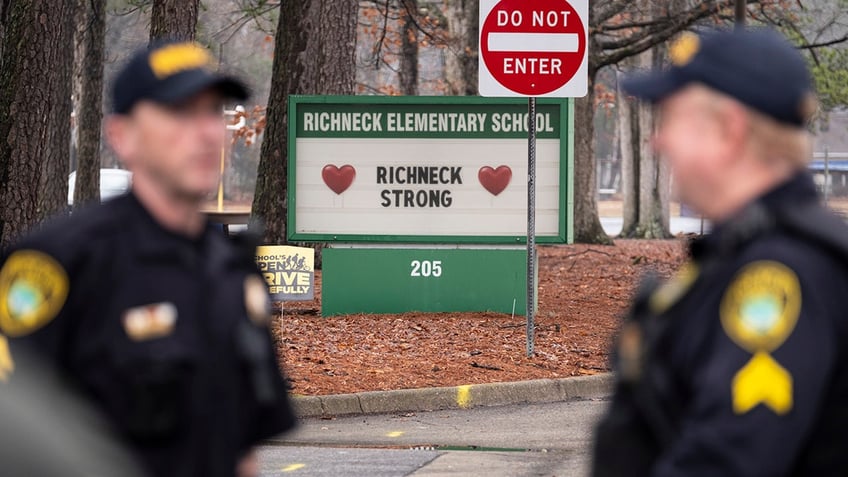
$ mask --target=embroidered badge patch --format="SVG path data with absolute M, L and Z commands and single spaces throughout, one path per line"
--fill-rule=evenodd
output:
M 784 414 L 792 409 L 792 375 L 768 354 L 780 347 L 791 334 L 797 324 L 802 302 L 800 283 L 795 273 L 785 265 L 772 261 L 759 261 L 749 264 L 739 272 L 725 293 L 720 306 L 721 323 L 728 336 L 741 347 L 753 354 L 752 359 L 733 377 L 732 388 L 734 413 L 742 414 L 762 403 L 778 414 Z
M 801 306 L 801 292 L 798 278 L 792 270 L 778 262 L 768 261 L 758 261 L 747 266 L 739 272 L 722 299 L 720 311 L 722 324 L 727 334 L 740 346 L 752 353 L 760 350 L 771 351 L 778 348 L 792 332 L 797 322 Z
M 177 321 L 178 313 L 176 306 L 168 302 L 163 302 L 134 308 L 127 310 L 124 314 L 122 319 L 124 328 L 128 337 L 134 341 L 144 341 L 167 336 L 173 333 Z
M 56 260 L 45 253 L 33 250 L 19 250 L 10 255 L 0 272 L 0 331 L 11 337 L 23 336 L 34 332 L 54 319 L 64 305 L 67 298 L 69 283 L 66 272 Z
M 270 320 L 270 300 L 268 294 L 266 282 L 257 275 L 250 275 L 245 279 L 244 286 L 245 306 L 248 316 L 255 325 L 266 327 Z

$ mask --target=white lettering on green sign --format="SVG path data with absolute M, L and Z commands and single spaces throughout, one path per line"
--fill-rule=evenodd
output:
M 443 112 L 323 112 L 303 112 L 302 129 L 304 133 L 417 133 L 466 133 L 470 134 L 512 132 L 510 133 L 526 132 L 528 114 L 516 112 L 507 113 Z M 555 125 L 550 113 L 536 113 L 536 128 L 539 133 L 555 133 Z M 516 64 L 517 70 L 524 67 Z
M 304 130 L 312 132 L 317 131 L 325 132 L 334 131 L 346 131 L 361 132 L 382 131 L 382 117 L 383 113 L 359 112 L 324 112 L 316 113 L 304 112 L 303 124 Z
M 492 131 L 497 132 L 522 132 L 526 131 L 528 113 L 494 113 L 492 116 Z M 537 132 L 553 132 L 554 130 L 550 118 L 550 114 L 536 114 L 536 128 Z
M 404 113 L 388 113 L 386 130 L 394 132 L 485 132 L 487 113 L 438 113 L 432 112 L 417 113 L 408 112 Z

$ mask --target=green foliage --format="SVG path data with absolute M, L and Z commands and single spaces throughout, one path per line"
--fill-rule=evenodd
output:
M 808 62 L 813 78 L 817 95 L 821 108 L 825 112 L 848 106 L 848 46 L 844 42 L 832 45 L 809 48 L 803 48 L 803 52 Z M 800 33 L 796 27 L 791 29 L 784 29 L 784 32 L 791 41 L 801 47 L 816 43 Z
M 819 101 L 823 110 L 828 111 L 838 108 L 848 106 L 848 48 L 843 46 L 838 48 L 830 47 L 823 48 L 813 54 L 809 55 L 811 67 L 815 82 Z
M 848 106 L 848 40 L 848 0 L 838 0 L 829 2 L 799 2 L 790 6 L 769 18 L 790 40 L 801 48 L 807 60 L 812 73 L 818 98 L 824 112 Z

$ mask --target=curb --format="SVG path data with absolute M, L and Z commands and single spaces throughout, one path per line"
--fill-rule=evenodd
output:
M 603 397 L 612 393 L 614 378 L 612 372 L 597 375 L 555 379 L 545 379 L 448 387 L 368 392 L 320 396 L 292 396 L 295 413 L 299 418 L 429 411 L 506 405 L 515 404 L 556 402 L 584 398 Z

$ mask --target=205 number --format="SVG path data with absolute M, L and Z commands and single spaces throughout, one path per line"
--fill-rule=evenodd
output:
M 410 276 L 415 277 L 440 277 L 442 274 L 442 262 L 439 260 L 432 261 L 426 260 L 421 261 L 417 260 L 413 260 L 411 263 L 411 271 Z

